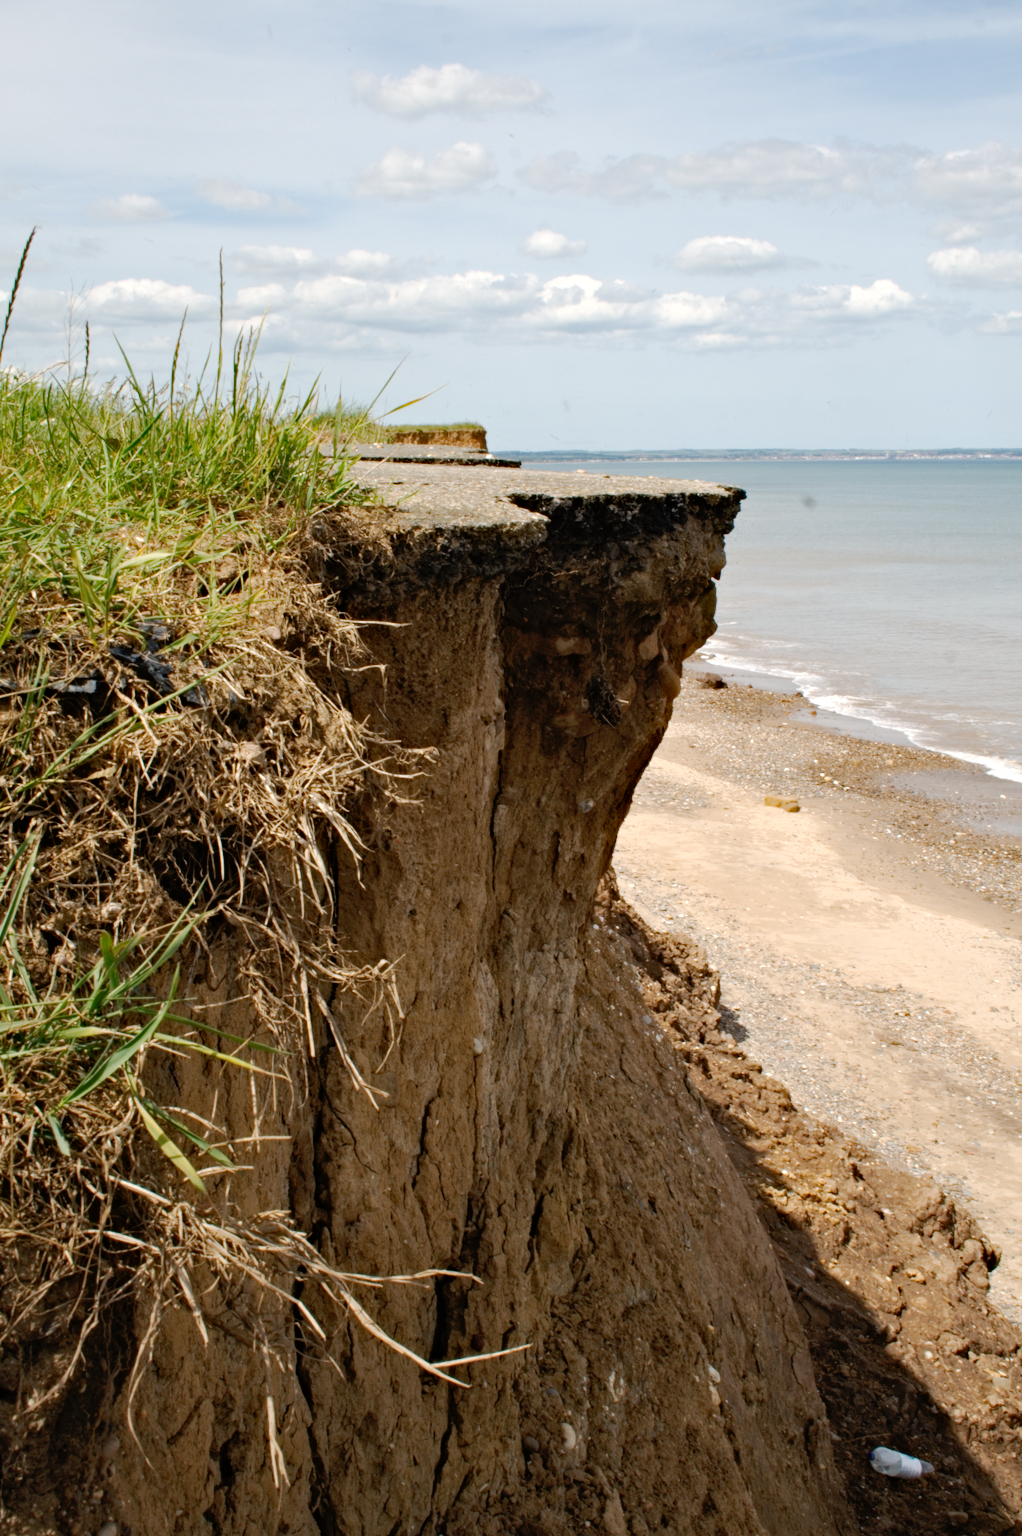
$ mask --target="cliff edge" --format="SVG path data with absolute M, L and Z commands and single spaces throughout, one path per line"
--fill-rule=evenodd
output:
M 633 791 L 665 728 L 684 659 L 712 633 L 715 586 L 742 492 L 704 483 L 383 464 L 360 471 L 384 511 L 369 543 L 324 516 L 315 527 L 317 576 L 340 610 L 362 622 L 373 664 L 345 671 L 346 707 L 379 738 L 432 753 L 417 776 L 368 787 L 350 810 L 358 857 L 317 823 L 328 920 L 306 911 L 299 888 L 283 918 L 300 941 L 304 925 L 355 970 L 396 979 L 377 994 L 335 988 L 327 974 L 307 973 L 309 1069 L 293 1086 L 227 1083 L 216 1064 L 161 1059 L 149 1069 L 154 1093 L 257 1147 L 252 1170 L 221 1181 L 216 1211 L 286 1212 L 329 1264 L 362 1277 L 459 1272 L 360 1293 L 368 1315 L 397 1342 L 436 1363 L 526 1347 L 461 1369 L 464 1387 L 428 1375 L 315 1289 L 296 1264 L 289 1295 L 202 1270 L 196 1307 L 182 1293 L 149 1338 L 145 1296 L 118 1303 L 88 1347 L 86 1384 L 45 1431 L 50 1481 L 35 1467 L 36 1529 L 91 1530 L 101 1516 L 137 1536 L 324 1532 L 366 1536 L 665 1531 L 717 1536 L 826 1536 L 849 1531 L 806 1340 L 769 1242 L 682 1056 L 646 1010 L 634 954 L 593 906 Z M 223 925 L 192 958 L 189 1005 L 245 1039 L 258 1029 L 247 990 L 246 947 L 259 940 Z M 696 1026 L 714 1018 L 715 980 L 694 952 L 675 998 Z

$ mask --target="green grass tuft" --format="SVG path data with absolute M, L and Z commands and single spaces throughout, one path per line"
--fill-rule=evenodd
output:
M 286 399 L 286 380 L 273 393 L 254 377 L 255 338 L 236 343 L 226 389 L 204 390 L 202 379 L 186 390 L 176 390 L 173 370 L 167 387 L 141 383 L 130 366 L 123 385 L 94 392 L 85 376 L 61 384 L 8 373 L 0 377 L 0 644 L 19 621 L 60 622 L 60 614 L 98 639 L 131 622 L 139 607 L 159 596 L 173 604 L 175 585 L 211 560 L 222 560 L 233 544 L 275 552 L 312 514 L 359 499 L 349 474 L 351 457 L 323 455 L 314 393 L 292 405 Z

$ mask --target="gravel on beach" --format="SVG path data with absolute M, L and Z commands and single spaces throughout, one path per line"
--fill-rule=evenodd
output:
M 845 729 L 818 723 L 820 716 L 799 694 L 785 694 L 747 685 L 708 688 L 701 683 L 705 673 L 687 670 L 675 715 L 698 752 L 705 770 L 751 790 L 792 795 L 802 803 L 837 803 L 850 794 L 861 796 L 872 813 L 872 835 L 895 842 L 906 865 L 972 892 L 1013 912 L 1022 912 L 1022 785 L 990 777 L 977 765 L 910 746 L 851 735 L 852 728 L 863 723 L 847 720 Z M 673 804 L 687 809 L 668 783 L 658 782 L 656 764 L 640 785 L 635 803 Z
M 691 1072 L 754 1199 L 809 1338 L 837 1459 L 860 1528 L 923 1534 L 961 1526 L 988 1534 L 1022 1531 L 1022 1266 L 1022 1081 L 1012 1007 L 1022 984 L 1022 786 L 990 778 L 977 767 L 898 743 L 863 739 L 817 717 L 802 698 L 745 686 L 706 688 L 687 674 L 667 738 L 639 783 L 613 859 L 621 898 L 637 911 L 610 904 L 597 920 L 666 959 L 671 944 L 721 975 L 716 1025 L 674 1024 Z M 892 1490 L 869 1469 L 866 1452 L 877 1443 L 896 1445 L 935 1464 L 933 1480 Z M 652 977 L 645 988 L 649 1015 L 670 1033 L 669 1001 Z M 916 934 L 925 964 L 899 950 L 902 934 Z M 763 806 L 767 796 L 797 801 L 797 815 Z M 940 1221 L 962 1221 L 963 1231 L 945 1244 Z

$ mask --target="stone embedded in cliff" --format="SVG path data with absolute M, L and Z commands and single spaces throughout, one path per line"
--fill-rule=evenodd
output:
M 661 661 L 657 673 L 662 692 L 669 701 L 677 698 L 681 690 L 681 680 L 680 673 L 675 670 L 666 659 Z

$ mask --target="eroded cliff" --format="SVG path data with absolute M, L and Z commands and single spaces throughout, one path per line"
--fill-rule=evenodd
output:
M 593 910 L 632 791 L 665 729 L 682 662 L 711 632 L 716 579 L 741 492 L 695 483 L 386 465 L 363 472 L 390 508 L 384 538 L 363 549 L 325 520 L 319 532 L 322 578 L 343 610 L 364 621 L 376 664 L 348 675 L 348 706 L 384 737 L 436 753 L 419 777 L 364 796 L 354 821 L 366 847 L 359 871 L 345 848 L 322 841 L 334 917 L 327 941 L 357 965 L 396 961 L 401 1020 L 309 974 L 313 1058 L 295 1093 L 261 1093 L 190 1063 L 155 1067 L 168 1101 L 225 1124 L 235 1144 L 258 1136 L 255 1172 L 226 1180 L 219 1198 L 244 1211 L 287 1209 L 325 1258 L 362 1275 L 405 1275 L 435 1266 L 476 1277 L 366 1293 L 367 1310 L 398 1341 L 436 1361 L 529 1345 L 526 1351 L 465 1368 L 466 1389 L 428 1377 L 294 1275 L 295 1299 L 209 1282 L 207 1343 L 184 1300 L 163 1319 L 133 1401 L 139 1445 L 125 1432 L 129 1366 L 147 1322 L 144 1296 L 113 1317 L 82 1402 L 66 1407 L 51 1444 L 75 1466 L 77 1527 L 88 1504 L 135 1534 L 322 1532 L 367 1536 L 449 1532 L 649 1532 L 822 1536 L 847 1530 L 808 1349 L 771 1248 L 681 1057 L 645 1011 L 634 956 Z M 188 994 L 227 1030 L 248 1028 L 243 940 L 227 930 L 194 959 Z M 696 954 L 676 988 L 695 1025 L 711 1019 L 715 982 Z M 326 1017 L 330 1009 L 351 1055 L 381 1100 L 355 1092 Z M 317 922 L 295 895 L 292 929 Z

